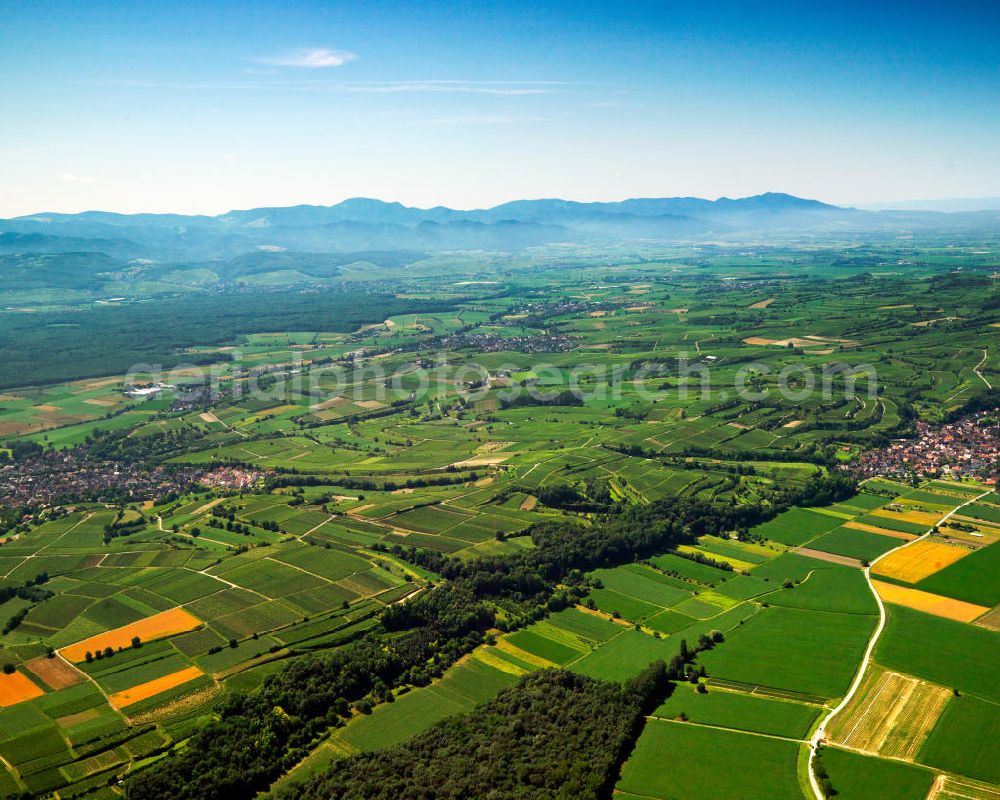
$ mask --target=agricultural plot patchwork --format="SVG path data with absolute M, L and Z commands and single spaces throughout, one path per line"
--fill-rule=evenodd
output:
M 116 512 L 100 509 L 82 510 L 41 526 L 3 550 L 7 581 L 47 573 L 48 598 L 26 606 L 23 621 L 2 639 L 3 656 L 16 670 L 0 677 L 0 710 L 12 713 L 9 741 L 0 742 L 0 752 L 14 767 L 13 785 L 37 792 L 60 786 L 87 787 L 104 781 L 108 774 L 177 738 L 220 697 L 220 682 L 243 674 L 252 675 L 289 653 L 289 647 L 312 647 L 350 638 L 375 623 L 378 611 L 423 586 L 390 558 L 376 558 L 363 547 L 303 535 L 333 515 L 287 505 L 288 497 L 234 507 L 232 520 L 222 515 L 222 503 L 197 497 L 163 506 L 127 512 L 123 519 L 136 522 L 125 536 L 106 540 L 101 529 L 116 520 Z M 255 534 L 256 515 L 264 508 L 304 534 L 267 530 L 267 538 Z M 231 545 L 211 542 L 214 531 L 237 537 Z M 247 549 L 248 539 L 262 546 Z
M 353 331 L 273 331 L 189 351 L 200 358 L 239 356 L 223 366 L 218 402 L 174 407 L 174 392 L 144 403 L 124 398 L 115 379 L 12 391 L 0 409 L 0 431 L 68 452 L 98 428 L 107 432 L 91 448 L 209 477 L 197 491 L 186 486 L 148 501 L 78 502 L 68 514 L 17 529 L 0 547 L 0 588 L 45 587 L 5 601 L 3 614 L 20 620 L 0 637 L 3 660 L 14 668 L 0 684 L 0 791 L 110 796 L 109 780 L 157 759 L 210 719 L 227 691 L 251 691 L 289 664 L 384 631 L 382 613 L 447 581 L 435 554 L 463 561 L 531 553 L 533 526 L 572 521 L 585 531 L 604 514 L 686 497 L 728 509 L 786 507 L 877 441 L 897 438 L 914 412 L 938 420 L 964 402 L 990 332 L 957 326 L 946 342 L 935 326 L 919 327 L 929 285 L 871 275 L 831 290 L 829 275 L 854 274 L 839 263 L 823 264 L 823 281 L 793 280 L 755 257 L 732 255 L 720 280 L 715 255 L 685 250 L 655 279 L 626 280 L 624 266 L 524 271 L 512 293 L 424 277 L 425 263 L 408 280 L 410 296 L 444 298 L 455 307 L 432 315 L 400 313 Z M 889 618 L 862 689 L 830 728 L 823 758 L 839 797 L 872 798 L 971 796 L 996 779 L 995 729 L 1000 515 L 996 494 L 965 506 L 934 534 L 903 548 L 981 490 L 957 480 L 934 480 L 915 487 L 904 481 L 869 480 L 858 494 L 814 507 L 793 507 L 746 529 L 700 529 L 671 550 L 587 563 L 580 593 L 528 616 L 491 598 L 500 629 L 449 668 L 402 676 L 389 701 L 355 705 L 280 784 L 289 785 L 342 758 L 401 745 L 446 716 L 471 710 L 532 671 L 557 667 L 622 685 L 650 664 L 687 650 L 695 683 L 682 683 L 649 717 L 615 790 L 619 798 L 779 798 L 808 796 L 803 759 L 811 731 L 848 690 L 877 621 L 878 605 L 863 572 L 867 561 Z M 786 399 L 764 369 L 753 377 L 759 401 L 728 395 L 749 356 L 770 370 L 878 363 L 881 383 L 878 396 Z M 934 285 L 934 305 L 969 305 L 969 289 Z M 623 376 L 579 379 L 571 370 L 584 362 Z M 252 375 L 268 386 L 266 398 L 235 392 Z M 509 400 L 517 387 L 553 391 L 549 399 Z M 691 259 L 705 263 L 704 275 L 691 277 Z M 682 352 L 698 372 L 681 375 Z

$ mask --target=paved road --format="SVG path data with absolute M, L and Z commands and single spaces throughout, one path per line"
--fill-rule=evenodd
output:
M 869 588 L 874 596 L 879 610 L 879 622 L 869 642 L 853 682 L 847 694 L 837 706 L 829 712 L 816 729 L 809 741 L 810 751 L 808 765 L 808 772 L 811 787 L 816 800 L 826 800 L 820 787 L 815 771 L 815 758 L 818 746 L 824 740 L 828 724 L 845 708 L 859 690 L 876 645 L 885 626 L 886 614 L 884 603 L 872 584 L 870 576 L 871 567 L 889 555 L 931 535 L 931 529 L 924 534 L 884 553 L 864 569 L 864 576 Z M 991 493 L 987 491 L 964 502 L 943 516 L 935 527 L 939 526 L 964 507 Z

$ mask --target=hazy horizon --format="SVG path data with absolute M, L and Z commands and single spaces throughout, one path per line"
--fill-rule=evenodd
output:
M 518 197 L 508 200 L 476 206 L 456 207 L 440 203 L 413 204 L 389 197 L 375 197 L 364 195 L 355 195 L 326 201 L 281 204 L 264 202 L 258 205 L 189 212 L 170 210 L 151 211 L 146 209 L 123 211 L 112 208 L 84 208 L 68 211 L 45 209 L 0 218 L 7 219 L 22 217 L 33 217 L 46 214 L 81 214 L 94 212 L 131 215 L 148 214 L 170 214 L 215 217 L 256 208 L 292 208 L 301 206 L 334 207 L 342 203 L 354 200 L 369 200 L 423 210 L 430 210 L 437 207 L 446 207 L 458 212 L 473 212 L 491 209 L 509 202 L 524 201 L 562 201 L 585 204 L 592 203 L 617 203 L 641 199 L 674 199 L 681 196 L 655 196 L 643 197 L 633 196 L 581 198 L 565 197 Z M 946 213 L 958 213 L 976 211 L 1000 211 L 1000 197 L 962 198 L 931 198 L 855 203 L 831 203 L 819 197 L 792 195 L 801 199 L 812 200 L 847 209 L 852 208 L 869 211 L 932 211 Z M 740 195 L 726 194 L 710 197 L 684 196 L 691 198 L 715 201 L 726 199 L 743 199 L 764 194 L 791 194 L 778 190 L 771 190 L 752 195 Z

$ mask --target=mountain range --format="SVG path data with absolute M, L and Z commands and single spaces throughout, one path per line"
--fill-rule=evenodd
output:
M 997 230 L 1000 212 L 869 211 L 841 207 L 780 193 L 769 193 L 740 199 L 648 198 L 588 203 L 554 199 L 514 201 L 486 209 L 458 210 L 441 206 L 423 209 L 366 198 L 353 198 L 331 206 L 266 207 L 232 211 L 216 216 L 167 214 L 122 214 L 94 211 L 75 214 L 40 213 L 0 221 L 0 254 L 97 252 L 125 260 L 177 261 L 230 259 L 249 252 L 280 252 L 337 253 L 409 250 L 428 252 L 467 250 L 509 251 L 554 244 L 610 244 L 634 241 L 667 242 L 787 235 L 840 235 L 873 232 L 890 234 L 937 230 Z

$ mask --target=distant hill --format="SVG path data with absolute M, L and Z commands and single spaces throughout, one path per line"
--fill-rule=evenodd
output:
M 582 202 L 559 199 L 518 200 L 486 209 L 417 208 L 369 198 L 352 198 L 331 206 L 306 205 L 235 210 L 216 216 L 165 214 L 122 214 L 94 211 L 77 214 L 42 213 L 0 221 L 0 277 L 12 302 L 29 302 L 28 291 L 72 289 L 96 295 L 120 294 L 125 282 L 152 294 L 238 284 L 254 287 L 295 286 L 358 276 L 367 266 L 390 271 L 441 252 L 519 253 L 534 248 L 643 246 L 701 241 L 832 240 L 872 235 L 995 233 L 1000 227 L 1000 211 L 953 212 L 901 210 L 872 211 L 841 207 L 782 193 L 768 193 L 749 197 L 711 200 L 693 197 L 637 198 L 614 202 Z
M 461 210 L 439 207 L 423 209 L 367 198 L 353 198 L 331 206 L 267 207 L 232 211 L 215 217 L 166 214 L 120 214 L 92 211 L 76 214 L 42 213 L 0 221 L 0 252 L 15 254 L 29 252 L 100 252 L 122 258 L 135 257 L 159 260 L 226 259 L 261 249 L 324 252 L 411 249 L 427 251 L 472 250 L 512 251 L 548 244 L 645 240 L 682 241 L 708 236 L 725 236 L 754 231 L 765 232 L 811 230 L 849 221 L 860 222 L 871 215 L 777 192 L 739 199 L 639 198 L 616 202 L 579 202 L 556 199 L 520 200 L 485 209 Z

